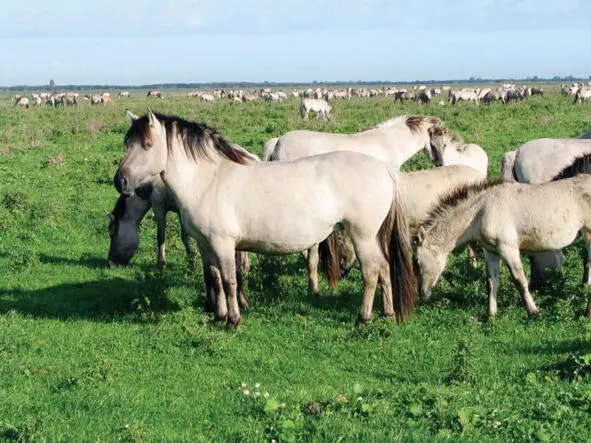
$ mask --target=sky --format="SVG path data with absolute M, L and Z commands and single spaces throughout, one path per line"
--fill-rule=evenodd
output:
M 591 0 L 99 0 L 26 0 L 8 2 L 0 8 L 0 55 L 0 85 L 44 85 L 53 79 L 57 85 L 78 84 L 142 85 L 160 83 L 238 81 L 308 82 L 315 81 L 401 81 L 482 78 L 512 78 L 569 76 L 588 78 L 591 74 Z

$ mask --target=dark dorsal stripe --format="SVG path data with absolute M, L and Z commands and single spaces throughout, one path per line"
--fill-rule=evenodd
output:
M 439 199 L 438 201 L 431 210 L 426 220 L 422 225 L 425 230 L 428 230 L 436 224 L 439 218 L 446 214 L 448 210 L 471 198 L 481 194 L 486 190 L 504 183 L 503 178 L 501 177 L 490 179 L 484 179 L 475 183 L 457 187 Z
M 577 175 L 582 173 L 587 174 L 591 174 L 591 152 L 578 157 L 568 166 L 564 169 L 551 180 L 553 181 L 573 177 Z
M 252 159 L 248 154 L 240 150 L 234 148 L 229 141 L 214 128 L 203 122 L 192 122 L 177 116 L 172 116 L 156 113 L 155 115 L 160 122 L 165 126 L 167 137 L 167 148 L 170 152 L 172 148 L 172 138 L 175 131 L 179 134 L 186 152 L 195 161 L 200 158 L 209 159 L 208 154 L 208 149 L 212 148 L 222 156 L 233 162 L 241 164 L 248 164 Z M 150 139 L 149 121 L 147 116 L 143 116 L 133 121 L 123 141 L 127 145 L 129 141 L 136 139 L 141 141 Z

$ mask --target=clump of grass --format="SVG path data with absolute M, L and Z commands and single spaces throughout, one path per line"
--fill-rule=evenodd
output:
M 55 156 L 50 156 L 48 160 L 48 166 L 51 167 L 61 166 L 63 163 L 63 154 L 60 150 Z
M 449 384 L 460 383 L 471 383 L 475 381 L 476 377 L 474 362 L 473 362 L 471 354 L 471 348 L 468 342 L 461 338 L 455 345 L 452 354 L 452 365 L 450 373 L 446 378 L 446 382 Z

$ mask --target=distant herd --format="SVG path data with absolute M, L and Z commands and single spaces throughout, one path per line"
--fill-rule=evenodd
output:
M 453 88 L 449 86 L 431 87 L 415 85 L 407 87 L 353 88 L 320 88 L 294 89 L 289 94 L 283 91 L 266 88 L 246 90 L 220 89 L 209 91 L 192 91 L 186 94 L 188 99 L 195 98 L 207 103 L 213 103 L 219 100 L 227 100 L 234 104 L 244 103 L 261 100 L 270 103 L 287 101 L 290 96 L 299 99 L 311 99 L 329 102 L 337 100 L 368 99 L 379 97 L 391 97 L 395 102 L 413 101 L 419 104 L 431 104 L 435 97 L 439 97 L 437 104 L 442 105 L 446 103 L 456 106 L 461 100 L 476 105 L 480 103 L 490 104 L 497 101 L 507 104 L 513 101 L 521 101 L 531 96 L 544 96 L 544 90 L 540 87 L 531 87 L 507 83 L 494 88 L 490 87 L 466 88 Z M 77 106 L 80 94 L 76 92 L 61 91 L 52 93 L 48 92 L 31 93 L 30 97 L 18 95 L 11 96 L 15 106 L 26 107 L 32 106 Z M 575 104 L 591 103 L 591 82 L 585 83 L 560 84 L 560 90 L 563 95 L 572 96 Z M 99 94 L 87 94 L 82 98 L 94 105 L 103 105 L 113 103 L 110 92 L 104 92 Z M 164 99 L 164 93 L 158 90 L 148 90 L 147 98 Z M 117 98 L 129 98 L 131 94 L 127 91 L 118 91 Z M 327 119 L 329 115 L 323 111 L 317 117 Z M 443 100 L 444 94 L 447 94 L 447 100 Z

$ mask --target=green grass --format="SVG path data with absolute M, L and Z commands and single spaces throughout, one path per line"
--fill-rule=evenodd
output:
M 484 268 L 470 270 L 465 250 L 451 257 L 431 303 L 420 305 L 405 327 L 379 318 L 379 299 L 374 311 L 374 321 L 361 331 L 353 327 L 361 302 L 361 277 L 357 267 L 335 292 L 323 284 L 319 299 L 307 298 L 304 261 L 298 256 L 275 259 L 254 256 L 247 285 L 252 308 L 245 312 L 241 328 L 231 333 L 203 312 L 203 285 L 199 264 L 195 273 L 188 271 L 176 217 L 170 216 L 167 244 L 168 270 L 156 271 L 155 222 L 147 217 L 142 225 L 140 250 L 129 269 L 106 269 L 108 247 L 107 216 L 117 197 L 111 179 L 123 154 L 122 138 L 128 126 L 123 112 L 126 106 L 140 114 L 148 104 L 157 111 L 209 122 L 233 141 L 260 155 L 264 140 L 299 127 L 349 133 L 400 114 L 420 113 L 440 116 L 467 141 L 480 144 L 489 154 L 491 176 L 499 173 L 502 153 L 534 137 L 574 137 L 590 128 L 591 110 L 555 93 L 518 104 L 471 107 L 396 105 L 388 99 L 335 102 L 336 123 L 302 122 L 298 117 L 298 102 L 203 105 L 179 93 L 160 101 L 147 101 L 144 93 L 102 109 L 82 102 L 77 109 L 14 109 L 7 99 L 0 104 L 0 440 L 135 441 L 261 441 L 273 439 L 287 441 L 497 440 L 591 441 L 591 323 L 583 317 L 588 292 L 579 286 L 582 275 L 580 243 L 568 249 L 566 268 L 556 271 L 548 285 L 533 295 L 543 312 L 537 319 L 528 319 L 507 271 L 503 269 L 498 319 L 486 320 Z M 406 168 L 428 167 L 427 159 L 420 153 Z M 61 152 L 61 163 L 49 162 Z

